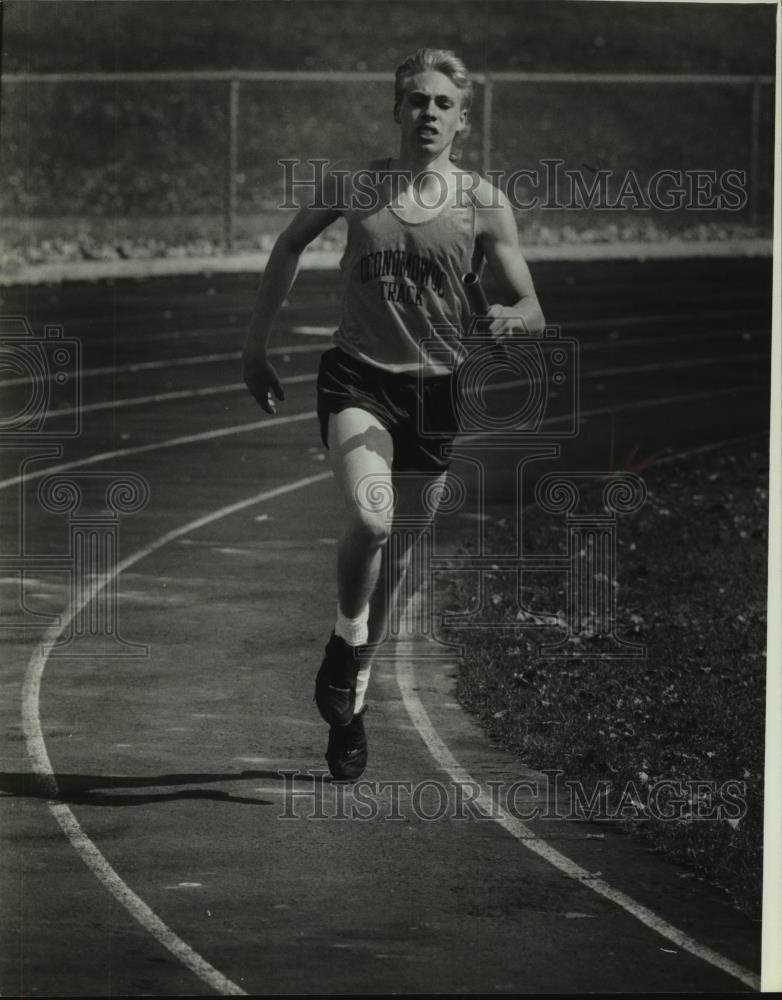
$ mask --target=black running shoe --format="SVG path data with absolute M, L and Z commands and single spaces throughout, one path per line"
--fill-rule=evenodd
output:
M 364 706 L 347 725 L 339 726 L 332 725 L 329 732 L 328 748 L 325 755 L 331 775 L 335 779 L 345 781 L 354 781 L 362 775 L 367 765 L 368 754 L 366 734 L 363 720 L 368 706 Z
M 352 647 L 333 632 L 326 646 L 324 659 L 316 677 L 315 692 L 315 700 L 322 718 L 331 726 L 346 726 L 353 717 L 356 693 L 356 680 L 361 661 L 361 654 L 366 650 L 365 646 Z

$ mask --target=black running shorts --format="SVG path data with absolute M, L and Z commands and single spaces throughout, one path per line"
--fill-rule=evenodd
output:
M 322 442 L 328 447 L 327 431 L 329 413 L 337 413 L 349 407 L 358 407 L 372 413 L 391 434 L 394 449 L 393 470 L 438 474 L 449 467 L 451 446 L 458 429 L 458 425 L 452 397 L 453 375 L 419 377 L 416 373 L 393 373 L 355 358 L 336 346 L 326 351 L 321 357 L 317 382 L 317 409 Z

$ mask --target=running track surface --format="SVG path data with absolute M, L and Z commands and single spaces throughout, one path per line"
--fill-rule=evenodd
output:
M 3 450 L 3 552 L 25 548 L 24 615 L 19 609 L 19 577 L 10 562 L 2 573 L 3 607 L 23 627 L 5 631 L 3 664 L 4 838 L 1 995 L 207 995 L 231 993 L 742 991 L 757 986 L 759 927 L 735 912 L 725 898 L 611 830 L 548 820 L 517 830 L 488 819 L 422 821 L 403 794 L 399 819 L 317 819 L 305 798 L 292 806 L 281 770 L 323 772 L 324 728 L 311 703 L 312 679 L 332 623 L 334 547 L 340 511 L 314 417 L 314 375 L 338 311 L 339 287 L 334 274 L 303 272 L 273 336 L 277 366 L 288 392 L 275 420 L 264 416 L 240 387 L 238 354 L 256 279 L 226 275 L 3 290 L 2 314 L 27 316 L 36 331 L 54 323 L 82 342 L 82 403 L 60 396 L 54 437 Z M 606 469 L 731 441 L 763 451 L 768 427 L 771 262 L 755 261 L 540 264 L 533 271 L 548 320 L 579 341 L 581 363 L 580 430 L 550 469 Z M 416 647 L 402 647 L 374 671 L 369 721 L 371 781 L 512 780 L 532 774 L 520 762 L 489 745 L 452 700 L 453 663 L 417 661 Z M 148 656 L 114 657 L 96 639 L 47 658 L 40 645 L 68 623 L 50 624 L 67 603 L 65 575 L 29 561 L 67 553 L 67 517 L 42 511 L 36 491 L 53 466 L 97 490 L 111 476 L 133 473 L 150 485 L 148 505 L 119 521 L 119 618 L 123 639 L 148 646 Z M 512 469 L 488 462 L 488 514 L 499 517 L 514 505 Z M 466 509 L 442 519 L 441 544 L 453 545 L 476 529 Z M 325 781 L 315 785 L 327 816 L 339 812 L 339 789 Z M 24 397 L 26 387 L 2 372 L 10 409 Z M 80 435 L 56 438 L 70 423 L 69 409 L 82 409 Z M 98 576 L 82 594 L 86 611 L 100 601 Z M 19 483 L 20 460 L 42 448 Z

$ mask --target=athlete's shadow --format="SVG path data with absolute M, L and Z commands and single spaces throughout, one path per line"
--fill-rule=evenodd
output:
M 148 776 L 129 776 L 62 774 L 55 775 L 58 792 L 54 794 L 46 781 L 31 773 L 11 772 L 0 773 L 0 796 L 45 799 L 76 805 L 126 807 L 188 799 L 203 799 L 241 804 L 269 806 L 282 803 L 285 786 L 282 772 L 261 770 L 245 770 L 238 773 L 178 773 Z M 280 799 L 276 800 L 238 795 L 219 789 L 199 788 L 182 788 L 172 791 L 125 794 L 125 790 L 241 781 L 264 780 L 280 782 Z M 307 776 L 308 781 L 316 785 L 326 784 L 325 775 L 304 771 L 289 770 L 287 774 Z
M 393 457 L 393 449 L 389 444 L 388 435 L 376 427 L 370 426 L 363 431 L 353 435 L 341 443 L 334 451 L 341 457 L 358 448 L 364 448 L 381 456 L 391 468 Z

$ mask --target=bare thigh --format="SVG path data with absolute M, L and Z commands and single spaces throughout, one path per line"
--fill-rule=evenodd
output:
M 352 407 L 329 416 L 328 437 L 332 469 L 351 517 L 372 522 L 380 520 L 390 529 L 392 517 L 400 524 L 415 522 L 422 527 L 434 518 L 448 472 L 426 473 L 392 472 L 393 442 L 389 432 L 374 415 L 358 407 Z
M 331 466 L 337 483 L 345 501 L 349 517 L 363 524 L 371 531 L 388 532 L 393 513 L 393 496 L 392 479 L 393 443 L 390 433 L 373 414 L 358 407 L 349 407 L 335 414 L 329 414 L 328 437 Z

